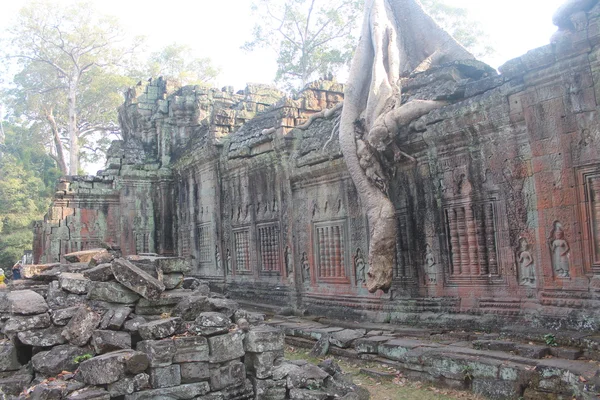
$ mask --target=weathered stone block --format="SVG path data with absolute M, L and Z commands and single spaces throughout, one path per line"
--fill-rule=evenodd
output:
M 68 395 L 65 399 L 68 400 L 110 400 L 111 396 L 107 391 L 101 388 L 85 388 L 74 392 Z
M 214 312 L 202 312 L 196 319 L 191 327 L 195 334 L 209 336 L 217 334 L 227 333 L 231 324 L 231 320 L 225 314 Z
M 113 351 L 131 348 L 131 337 L 129 333 L 125 332 L 120 332 L 108 330 L 95 330 L 92 335 L 91 344 L 97 354 L 104 354 Z
M 63 337 L 73 344 L 79 346 L 83 346 L 88 342 L 91 337 L 93 332 L 100 322 L 101 316 L 93 310 L 82 306 L 72 318 L 62 331 Z
M 181 384 L 181 376 L 180 367 L 177 363 L 172 365 L 163 367 L 150 367 L 150 381 L 151 387 L 155 389 L 160 388 L 164 388 L 176 386 Z
M 166 366 L 172 364 L 175 351 L 175 345 L 172 339 L 166 339 L 164 340 L 150 340 L 138 342 L 136 346 L 136 349 L 148 355 L 150 364 L 151 367 Z
M 85 277 L 92 281 L 100 281 L 102 282 L 109 281 L 115 277 L 112 272 L 111 263 L 101 264 L 94 267 L 83 272 L 84 277 Z
M 143 340 L 161 339 L 173 335 L 177 331 L 181 324 L 181 318 L 170 318 L 162 319 L 139 325 L 138 331 Z
M 46 313 L 41 314 L 30 316 L 13 316 L 7 321 L 2 330 L 5 334 L 9 334 L 34 329 L 40 329 L 49 327 L 51 324 L 50 316 Z
M 371 337 L 357 339 L 354 343 L 355 350 L 360 353 L 377 354 L 379 345 L 394 338 L 387 336 L 373 336 Z
M 303 389 L 299 389 L 295 388 L 290 390 L 290 395 L 289 400 L 326 400 L 329 398 L 329 394 L 326 392 L 315 390 Z
M 203 361 L 209 361 L 209 353 L 208 342 L 206 338 L 201 336 L 189 336 L 187 337 L 181 337 L 173 339 L 175 347 L 175 352 L 173 362 L 178 363 L 185 363 Z
M 43 297 L 39 294 L 31 290 L 19 290 L 15 291 L 11 291 L 8 295 L 7 298 L 10 305 L 10 312 L 14 314 L 25 315 L 40 314 L 48 311 L 48 305 Z
M 123 325 L 125 321 L 130 314 L 132 310 L 128 307 L 117 307 L 115 308 L 107 309 L 104 314 L 101 321 L 100 325 L 100 329 L 106 329 L 119 330 Z
M 66 340 L 61 334 L 63 328 L 53 326 L 48 328 L 36 330 L 32 330 L 19 332 L 17 336 L 22 343 L 26 345 L 40 347 L 50 347 L 66 343 Z
M 245 351 L 259 353 L 269 351 L 282 351 L 284 348 L 284 332 L 278 329 L 270 327 L 258 327 L 252 329 L 246 333 L 244 340 L 244 345 Z
M 169 290 L 175 289 L 181 287 L 183 283 L 184 275 L 181 273 L 173 273 L 171 274 L 164 274 L 162 280 L 163 283 L 166 289 Z
M 83 348 L 66 344 L 53 347 L 50 351 L 43 351 L 36 354 L 32 357 L 32 365 L 34 370 L 37 371 L 46 376 L 55 376 L 62 371 L 75 371 L 79 365 L 75 361 L 76 357 L 91 353 L 91 349 L 87 348 Z
M 199 382 L 195 383 L 185 384 L 173 387 L 150 390 L 143 391 L 131 394 L 125 396 L 125 400 L 148 400 L 167 399 L 188 400 L 197 398 L 198 396 L 202 396 L 208 393 L 210 389 L 208 382 Z
M 211 306 L 211 310 L 209 311 L 214 311 L 222 313 L 227 315 L 230 319 L 239 308 L 238 303 L 232 300 L 227 299 L 215 298 L 209 298 L 208 300 Z
M 209 364 L 206 362 L 189 362 L 180 364 L 181 380 L 182 383 L 192 383 L 207 380 L 210 378 Z
M 347 348 L 351 345 L 354 340 L 364 337 L 364 332 L 359 331 L 350 329 L 345 329 L 338 332 L 333 332 L 330 337 L 330 343 L 338 347 L 343 348 Z
M 147 321 L 144 317 L 138 316 L 135 317 L 125 322 L 123 327 L 125 331 L 132 332 L 137 332 L 139 328 L 140 325 L 147 323 Z
M 0 342 L 0 372 L 11 371 L 15 371 L 20 369 L 22 365 L 18 362 L 17 355 L 17 351 L 15 347 L 12 343 L 6 341 L 4 342 Z
M 116 397 L 134 393 L 139 391 L 150 387 L 149 379 L 149 375 L 145 373 L 141 373 L 131 377 L 125 377 L 116 382 L 108 385 L 108 390 L 111 397 Z
M 86 295 L 80 295 L 66 292 L 61 289 L 58 281 L 54 281 L 49 283 L 46 298 L 49 307 L 54 310 L 76 306 L 84 304 L 86 300 Z
M 171 315 L 180 317 L 186 321 L 194 321 L 201 313 L 206 312 L 211 310 L 211 305 L 210 305 L 206 296 L 192 295 L 183 298 L 179 301 L 173 309 Z
M 140 297 L 138 294 L 125 287 L 119 283 L 115 282 L 97 282 L 93 281 L 89 288 L 88 299 L 124 304 L 131 304 L 136 302 Z
M 287 395 L 286 382 L 285 380 L 281 380 L 277 381 L 270 379 L 257 379 L 256 377 L 250 376 L 250 380 L 252 383 L 256 399 L 267 400 L 285 400 Z
M 208 341 L 210 353 L 209 359 L 211 363 L 219 363 L 236 359 L 241 357 L 244 355 L 243 338 L 243 334 L 238 331 L 231 333 L 208 338 Z
M 84 294 L 88 292 L 89 286 L 91 282 L 88 278 L 85 278 L 83 274 L 73 273 L 62 273 L 59 277 L 59 282 L 61 289 L 71 293 L 78 294 Z
M 89 262 L 89 266 L 92 267 L 104 264 L 111 263 L 114 259 L 114 255 L 105 249 L 103 249 L 103 251 L 97 253 L 93 256 Z
M 185 274 L 191 272 L 191 264 L 187 259 L 183 258 L 170 257 L 168 258 L 156 258 L 155 262 L 158 267 L 162 270 L 164 274 L 177 273 L 181 273 Z
M 235 362 L 223 367 L 214 369 L 210 371 L 210 387 L 212 391 L 217 391 L 229 387 L 240 385 L 244 383 L 246 375 L 244 363 L 239 362 Z
M 111 268 L 116 280 L 138 294 L 147 299 L 158 299 L 163 291 L 165 290 L 165 286 L 159 281 L 125 259 L 117 259 L 113 261 Z
M 73 263 L 89 263 L 94 256 L 99 253 L 106 252 L 106 250 L 101 248 L 92 249 L 75 252 L 67 254 L 64 257 L 68 262 Z
M 94 357 L 81 363 L 79 369 L 83 380 L 86 384 L 97 385 L 110 384 L 116 382 L 123 377 L 128 372 L 132 374 L 138 374 L 144 371 L 148 366 L 148 358 L 145 354 L 131 350 L 121 350 Z
M 254 374 L 258 379 L 266 379 L 272 377 L 274 367 L 280 364 L 284 356 L 284 351 L 283 350 L 268 351 L 260 353 L 246 352 L 244 360 L 247 371 Z
M 76 306 L 60 309 L 50 311 L 51 320 L 54 325 L 62 326 L 66 325 L 71 318 L 76 314 L 79 309 L 80 308 Z

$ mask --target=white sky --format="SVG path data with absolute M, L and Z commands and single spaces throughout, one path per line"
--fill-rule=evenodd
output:
M 119 17 L 123 26 L 133 35 L 142 35 L 148 38 L 149 50 L 154 51 L 173 42 L 192 46 L 197 56 L 209 56 L 223 71 L 217 82 L 219 86 L 230 85 L 241 90 L 247 82 L 270 83 L 274 77 L 276 68 L 274 54 L 267 50 L 247 54 L 239 48 L 250 36 L 254 22 L 250 13 L 251 0 L 171 0 L 167 1 L 137 0 L 92 0 L 101 12 Z M 445 0 L 449 4 L 467 8 L 474 19 L 479 20 L 489 36 L 496 51 L 494 56 L 484 60 L 495 67 L 534 48 L 547 44 L 552 33 L 556 30 L 551 21 L 552 14 L 564 0 Z M 16 11 L 25 4 L 25 0 L 2 1 L 0 8 L 0 30 L 12 22 Z M 54 0 L 55 3 L 68 3 L 70 0 Z

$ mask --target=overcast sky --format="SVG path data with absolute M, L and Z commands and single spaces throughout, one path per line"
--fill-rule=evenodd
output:
M 209 56 L 223 71 L 217 82 L 220 86 L 231 85 L 238 89 L 243 88 L 246 82 L 271 82 L 275 74 L 275 55 L 266 50 L 256 53 L 246 53 L 239 48 L 250 36 L 253 23 L 250 13 L 250 0 L 171 0 L 167 1 L 137 0 L 93 0 L 101 12 L 119 17 L 122 23 L 131 34 L 147 36 L 150 52 L 173 42 L 190 45 L 198 56 Z M 484 60 L 495 67 L 534 48 L 547 44 L 551 35 L 556 29 L 551 22 L 551 16 L 564 0 L 445 0 L 449 4 L 467 8 L 474 19 L 479 20 L 490 38 L 497 54 Z M 17 10 L 25 4 L 25 0 L 2 1 L 0 8 L 0 29 L 11 23 Z M 52 0 L 56 3 L 68 3 L 70 0 Z

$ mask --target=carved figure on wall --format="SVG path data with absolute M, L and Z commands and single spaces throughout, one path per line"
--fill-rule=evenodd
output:
M 361 249 L 357 247 L 356 253 L 354 257 L 354 262 L 356 277 L 356 284 L 361 285 L 366 283 L 366 263 Z
M 216 244 L 215 249 L 215 254 L 216 266 L 217 270 L 221 270 L 221 258 L 218 246 Z
M 284 258 L 286 274 L 287 274 L 288 278 L 293 278 L 293 266 L 291 258 L 291 251 L 289 246 L 286 246 L 285 250 L 284 251 Z
M 426 246 L 425 259 L 424 258 L 425 264 L 426 284 L 437 284 L 437 270 L 436 265 L 437 263 L 431 247 L 428 243 Z
M 231 274 L 231 254 L 229 249 L 227 249 L 226 252 L 226 272 L 227 274 Z
M 310 277 L 310 265 L 308 259 L 307 253 L 303 252 L 301 260 L 303 279 L 304 283 L 310 283 L 311 278 Z
M 556 221 L 549 240 L 550 244 L 551 255 L 553 271 L 557 277 L 566 278 L 570 276 L 570 263 L 569 256 L 570 248 L 565 236 L 564 231 L 560 222 Z
M 518 255 L 519 275 L 521 285 L 533 286 L 535 283 L 535 269 L 533 256 L 529 250 L 529 245 L 527 239 L 521 238 L 519 241 Z

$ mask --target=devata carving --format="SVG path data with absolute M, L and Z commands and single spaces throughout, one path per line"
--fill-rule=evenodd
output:
M 302 270 L 303 279 L 304 283 L 310 283 L 311 280 L 310 275 L 310 265 L 308 259 L 307 253 L 303 251 L 301 260 Z
M 435 255 L 434 255 L 431 247 L 428 243 L 426 246 L 425 259 L 425 277 L 426 275 L 425 283 L 434 285 L 437 284 L 437 271 Z
M 422 71 L 440 63 L 473 57 L 426 14 L 416 0 L 366 0 L 361 38 L 354 57 L 345 93 L 344 107 L 340 124 L 340 145 L 350 174 L 358 192 L 369 222 L 371 243 L 368 258 L 367 288 L 371 293 L 381 289 L 386 291 L 391 287 L 397 230 L 394 208 L 387 194 L 389 179 L 382 168 L 381 153 L 389 147 L 394 149 L 395 157 L 406 154 L 395 148 L 393 141 L 401 127 L 432 110 L 444 106 L 445 102 L 417 100 L 402 104 L 400 79 L 415 71 Z
M 519 239 L 518 259 L 519 271 L 518 270 L 520 284 L 526 286 L 534 286 L 535 282 L 535 269 L 534 260 L 532 255 L 530 251 L 530 247 L 528 241 L 524 238 Z
M 565 234 L 562 225 L 559 221 L 555 221 L 554 226 L 549 239 L 551 254 L 552 265 L 555 276 L 561 278 L 568 278 L 570 275 L 570 265 L 569 256 L 570 248 L 568 243 L 565 238 Z
M 354 257 L 354 263 L 356 274 L 356 282 L 357 286 L 361 286 L 366 283 L 366 263 L 363 256 L 362 250 L 359 248 L 357 248 L 356 253 Z

